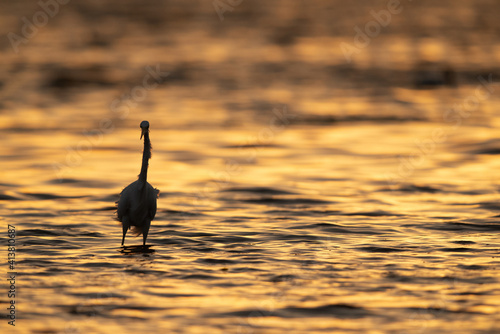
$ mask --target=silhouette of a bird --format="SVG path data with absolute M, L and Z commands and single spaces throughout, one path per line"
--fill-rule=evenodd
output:
M 143 246 L 145 246 L 147 237 L 151 223 L 155 216 L 157 208 L 157 199 L 159 190 L 150 185 L 147 181 L 148 160 L 151 158 L 151 152 L 152 148 L 149 136 L 149 121 L 142 121 L 140 125 L 141 129 L 141 140 L 144 136 L 144 146 L 141 171 L 137 180 L 133 182 L 125 188 L 123 190 L 117 203 L 117 218 L 122 224 L 123 229 L 122 246 L 124 243 L 125 237 L 128 229 L 132 228 L 134 234 L 137 236 L 143 234 Z

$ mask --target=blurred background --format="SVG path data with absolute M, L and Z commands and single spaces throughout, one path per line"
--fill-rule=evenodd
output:
M 402 333 L 493 333 L 499 330 L 498 216 L 500 152 L 500 5 L 494 0 L 343 1 L 331 0 L 172 0 L 18 1 L 0 2 L 0 128 L 3 144 L 0 149 L 0 219 L 18 228 L 18 263 L 23 293 L 16 298 L 21 308 L 18 333 L 46 333 L 167 331 L 173 333 L 318 333 L 325 332 Z M 147 180 L 161 191 L 157 215 L 150 232 L 151 252 L 143 254 L 132 248 L 119 248 L 121 229 L 113 219 L 119 192 L 139 174 L 142 145 L 139 126 L 142 119 L 150 122 L 153 155 Z M 128 245 L 141 243 L 131 236 Z
M 46 11 L 35 1 L 2 2 L 2 96 L 2 123 L 5 127 L 54 126 L 66 119 L 65 127 L 84 127 L 83 123 L 109 112 L 111 101 L 140 84 L 147 65 L 170 72 L 168 79 L 137 106 L 125 121 L 140 119 L 137 114 L 161 111 L 166 115 L 158 120 L 163 125 L 173 125 L 181 115 L 196 114 L 198 119 L 207 113 L 224 113 L 227 122 L 252 120 L 276 105 L 287 104 L 297 112 L 319 120 L 343 119 L 349 116 L 433 118 L 435 114 L 413 102 L 426 103 L 413 93 L 415 89 L 446 88 L 477 84 L 477 75 L 493 73 L 497 77 L 500 53 L 498 16 L 500 8 L 494 1 L 400 1 L 396 14 L 389 15 L 386 26 L 377 25 L 373 13 L 388 12 L 388 1 L 234 1 L 232 5 L 223 1 L 127 1 L 92 1 L 53 5 Z M 356 39 L 356 27 L 366 33 L 367 24 L 374 37 Z M 9 32 L 25 39 L 14 47 Z M 346 59 L 341 44 L 354 53 Z M 29 27 L 23 17 L 34 26 Z M 15 112 L 19 117 L 8 117 Z M 59 114 L 59 108 L 67 110 Z

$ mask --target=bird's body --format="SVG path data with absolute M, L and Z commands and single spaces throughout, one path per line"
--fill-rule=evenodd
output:
M 144 147 L 142 165 L 138 180 L 134 181 L 123 190 L 117 203 L 117 218 L 122 224 L 123 229 L 122 246 L 124 242 L 128 229 L 133 228 L 133 232 L 137 235 L 143 234 L 143 245 L 145 245 L 151 222 L 155 216 L 157 208 L 157 198 L 160 191 L 150 185 L 147 181 L 147 177 L 148 161 L 151 157 L 151 145 L 149 137 L 149 123 L 144 120 L 141 124 L 142 133 L 140 137 L 144 136 Z

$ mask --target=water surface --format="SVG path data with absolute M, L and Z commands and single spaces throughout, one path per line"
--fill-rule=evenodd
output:
M 362 1 L 358 7 L 323 8 L 322 1 L 290 8 L 278 1 L 243 2 L 221 22 L 209 2 L 198 9 L 173 1 L 160 10 L 128 1 L 108 12 L 96 4 L 70 4 L 16 55 L 7 44 L 3 46 L 0 126 L 2 131 L 0 209 L 5 246 L 9 224 L 16 228 L 16 332 L 21 333 L 494 333 L 500 331 L 499 214 L 499 160 L 500 85 L 481 85 L 481 78 L 498 82 L 499 40 L 470 17 L 473 13 L 495 28 L 498 6 L 488 2 L 449 14 L 446 3 L 431 10 L 429 1 L 409 7 L 349 65 L 337 45 L 352 41 L 352 26 L 366 22 L 369 16 L 344 17 L 350 9 L 384 9 L 385 2 Z M 114 219 L 117 194 L 140 173 L 141 147 L 139 123 L 145 118 L 150 122 L 153 153 L 147 180 L 161 191 L 146 248 L 141 248 L 142 238 L 127 237 L 125 247 L 121 247 L 121 227 Z M 156 86 L 133 97 L 148 71 L 145 66 L 170 73 Z M 5 31 L 18 29 L 18 17 L 37 11 L 13 6 L 2 25 Z M 452 68 L 457 82 L 446 82 L 447 67 Z M 483 88 L 480 102 L 471 104 L 479 86 Z M 454 19 L 469 23 L 469 30 L 460 27 Z M 10 302 L 3 285 L 2 304 Z M 2 320 L 2 331 L 13 330 Z

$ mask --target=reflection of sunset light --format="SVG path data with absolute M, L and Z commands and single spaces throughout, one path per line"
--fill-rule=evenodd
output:
M 499 81 L 499 6 L 493 1 L 461 1 L 459 6 L 401 0 L 402 11 L 361 44 L 348 63 L 340 44 L 356 45 L 357 32 L 388 6 L 388 1 L 331 1 L 217 0 L 217 4 L 228 4 L 222 22 L 212 2 L 159 1 L 152 3 L 113 1 L 67 3 L 15 53 L 6 37 L 0 62 L 0 218 L 4 227 L 16 226 L 17 314 L 16 330 L 20 333 L 334 333 L 431 333 L 500 332 L 500 278 L 498 267 L 500 198 Z M 142 146 L 138 125 L 144 118 L 150 122 L 153 150 L 147 180 L 160 190 L 157 213 L 148 236 L 149 247 L 141 249 L 142 239 L 127 235 L 128 247 L 120 248 L 122 230 L 115 218 L 117 194 L 140 173 Z M 23 24 L 43 9 L 41 3 L 2 2 L 0 31 L 22 34 Z M 153 71 L 164 73 L 164 80 L 154 80 Z

